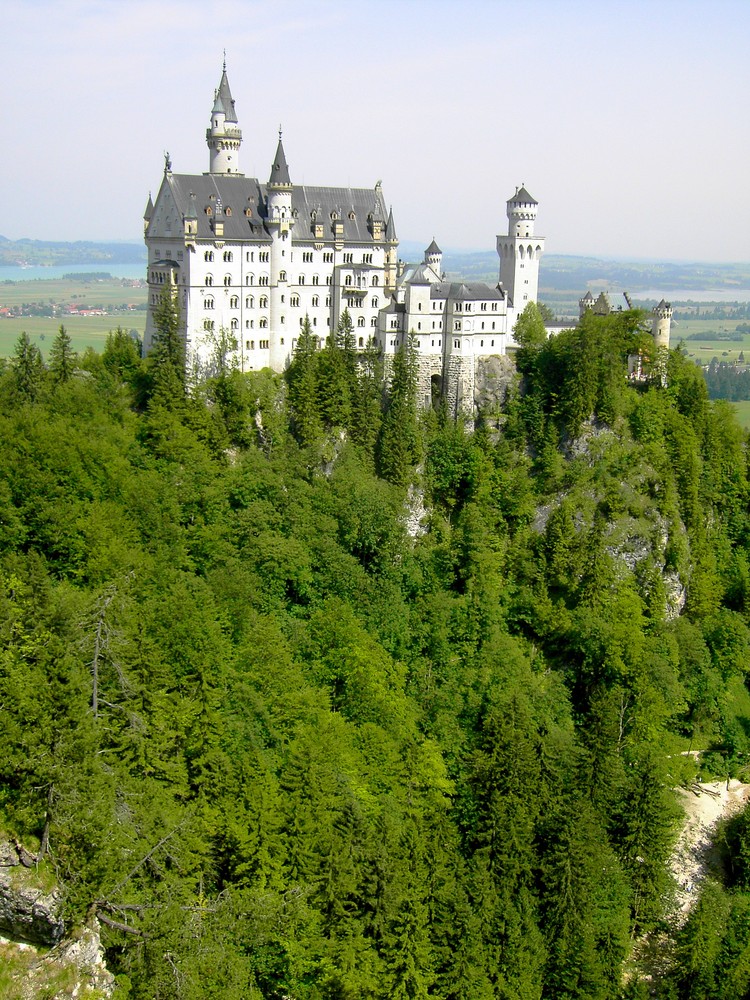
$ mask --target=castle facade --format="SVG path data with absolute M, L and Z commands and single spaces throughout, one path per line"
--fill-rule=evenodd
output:
M 434 239 L 419 265 L 406 266 L 398 258 L 398 242 L 392 210 L 388 211 L 380 182 L 371 188 L 312 187 L 293 183 L 280 131 L 268 181 L 246 177 L 240 170 L 241 131 L 224 65 L 206 134 L 210 169 L 204 174 L 175 174 L 168 156 L 156 200 L 149 198 L 144 218 L 148 263 L 149 306 L 144 345 L 149 350 L 155 333 L 153 314 L 165 285 L 176 293 L 188 360 L 198 371 L 209 370 L 222 333 L 236 344 L 236 362 L 243 372 L 268 367 L 281 372 L 289 363 L 306 316 L 321 345 L 336 328 L 344 309 L 349 311 L 358 350 L 374 344 L 388 360 L 411 335 L 419 356 L 420 396 L 426 406 L 438 391 L 456 412 L 473 408 L 474 374 L 478 360 L 514 349 L 513 326 L 524 306 L 537 298 L 539 264 L 545 241 L 534 233 L 537 203 L 522 185 L 507 202 L 508 232 L 496 238 L 500 263 L 498 284 L 446 281 L 441 268 L 442 254 Z

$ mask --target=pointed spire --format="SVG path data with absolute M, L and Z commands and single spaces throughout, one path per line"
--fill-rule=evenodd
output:
M 388 219 L 386 223 L 386 228 L 385 232 L 387 241 L 396 242 L 397 238 L 393 216 L 392 205 L 389 210 Z
M 154 209 L 154 205 L 152 199 L 151 192 L 149 192 L 148 201 L 144 213 L 143 218 L 145 222 L 149 222 L 153 214 Z
M 226 122 L 235 123 L 238 121 L 235 109 L 235 103 L 232 97 L 227 75 L 226 70 L 226 59 L 224 59 L 222 75 L 219 87 L 217 91 L 217 101 L 221 103 L 221 109 L 224 113 Z
M 280 126 L 278 144 L 268 183 L 269 185 L 286 186 L 291 186 L 291 180 L 282 141 L 282 130 Z
M 432 242 L 425 252 L 425 255 L 429 255 L 438 254 L 443 255 L 433 236 Z

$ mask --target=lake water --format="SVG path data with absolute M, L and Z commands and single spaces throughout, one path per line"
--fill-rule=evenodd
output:
M 142 279 L 146 278 L 146 261 L 139 264 L 110 264 L 106 262 L 73 265 L 35 266 L 0 266 L 0 283 L 4 281 L 20 281 L 60 279 L 65 274 L 76 274 L 98 272 L 110 274 L 113 278 Z

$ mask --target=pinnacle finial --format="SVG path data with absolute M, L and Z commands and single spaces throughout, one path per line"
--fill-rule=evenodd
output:
M 282 139 L 282 126 L 280 123 L 278 132 L 279 140 L 280 142 Z
M 223 52 L 223 72 L 226 72 L 226 50 L 224 47 Z

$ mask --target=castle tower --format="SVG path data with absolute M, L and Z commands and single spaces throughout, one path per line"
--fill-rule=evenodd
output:
M 590 290 L 587 290 L 584 296 L 579 299 L 579 318 L 582 319 L 586 313 L 592 310 L 595 301 Z
M 424 253 L 424 263 L 431 267 L 439 279 L 442 277 L 442 252 L 434 238 L 431 243 Z
M 399 275 L 398 272 L 398 256 L 397 252 L 398 242 L 392 208 L 391 205 L 385 229 L 385 238 L 387 246 L 385 266 L 385 283 L 387 291 L 391 294 L 394 292 Z
M 271 238 L 270 267 L 270 365 L 275 371 L 283 370 L 291 355 L 291 343 L 292 329 L 287 319 L 288 304 L 287 291 L 288 275 L 291 265 L 291 243 L 290 236 L 294 221 L 292 213 L 292 198 L 293 188 L 282 140 L 282 132 L 279 128 L 279 139 L 267 186 L 267 212 L 266 225 Z
M 228 81 L 225 61 L 224 63 L 219 87 L 216 91 L 211 116 L 211 124 L 206 132 L 206 139 L 210 154 L 209 173 L 214 174 L 236 174 L 241 176 L 239 169 L 239 150 L 242 138 Z
M 497 251 L 500 258 L 500 282 L 504 290 L 508 294 L 517 314 L 523 311 L 528 302 L 537 302 L 539 262 L 544 250 L 544 238 L 533 235 L 538 203 L 522 185 L 507 202 L 507 214 L 509 223 L 507 236 L 497 236 Z
M 662 348 L 669 349 L 671 326 L 671 322 L 673 311 L 671 304 L 662 299 L 652 312 L 652 334 L 656 348 Z

